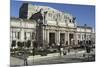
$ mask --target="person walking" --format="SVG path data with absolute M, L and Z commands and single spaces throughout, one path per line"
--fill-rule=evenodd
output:
M 25 58 L 24 61 L 24 66 L 28 66 L 27 58 Z
M 60 47 L 60 56 L 64 55 L 63 54 L 63 40 L 61 40 L 60 45 L 59 49 Z
M 27 55 L 27 51 L 28 50 L 24 49 L 24 66 L 28 66 Z
M 61 50 L 60 49 L 61 47 L 59 43 L 57 43 L 59 54 L 60 52 L 60 57 L 61 55 Z

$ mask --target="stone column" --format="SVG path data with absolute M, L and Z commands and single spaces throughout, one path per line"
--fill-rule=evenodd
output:
M 78 35 L 76 31 L 76 40 L 75 38 L 76 42 L 75 40 L 77 46 L 78 44 Z
M 11 43 L 12 46 L 13 36 L 13 31 L 12 29 L 10 33 L 11 35 L 11 39 L 10 37 Z
M 46 31 L 46 39 L 48 45 L 49 43 L 49 33 L 47 29 Z
M 43 31 L 43 41 L 45 41 L 46 40 L 45 35 L 46 37 L 45 28 L 44 26 Z
M 68 41 L 68 45 L 70 45 L 69 40 L 69 32 L 67 32 L 68 39 L 67 37 Z
M 20 40 L 23 41 L 24 41 L 24 32 L 23 28 L 20 32 L 20 38 L 21 36 Z
M 74 42 L 75 44 L 74 45 L 78 44 L 77 43 L 77 35 L 75 31 L 74 36 Z
M 42 30 L 43 32 L 42 36 L 41 34 L 40 34 L 43 38 L 42 37 L 43 41 L 42 39 L 43 43 L 43 48 L 45 44 L 45 34 L 46 36 L 45 31 L 45 27 L 44 25 Z
M 32 42 L 33 42 L 32 39 L 32 35 L 33 35 L 31 31 L 30 35 L 31 45 L 30 47 L 33 47 Z
M 56 40 L 56 44 L 59 43 L 60 43 L 60 32 L 58 31 L 56 31 L 56 36 L 55 34 L 56 38 L 55 37 Z
M 65 32 L 65 46 L 66 44 L 66 40 L 68 43 L 68 32 Z M 68 45 L 68 44 L 67 43 L 67 45 Z
M 47 42 L 49 45 L 49 30 L 47 30 Z
M 55 42 L 57 45 L 58 41 L 58 31 L 56 29 L 55 36 Z
M 58 31 L 58 41 L 60 44 L 60 31 Z

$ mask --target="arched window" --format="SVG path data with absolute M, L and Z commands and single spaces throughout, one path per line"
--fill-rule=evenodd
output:
M 18 32 L 18 34 L 17 38 L 20 39 L 20 32 Z

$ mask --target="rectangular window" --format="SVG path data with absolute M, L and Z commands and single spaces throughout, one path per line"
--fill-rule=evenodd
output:
M 86 39 L 86 34 L 84 34 L 84 38 Z
M 16 36 L 15 32 L 12 32 L 12 37 L 15 38 L 16 38 Z
M 26 32 L 24 32 L 24 38 L 26 41 Z
M 18 34 L 17 38 L 20 39 L 20 32 L 18 32 Z
M 15 32 L 15 38 L 17 38 L 17 32 Z

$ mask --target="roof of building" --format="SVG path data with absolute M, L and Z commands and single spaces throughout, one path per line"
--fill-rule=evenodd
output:
M 92 29 L 92 27 L 88 26 L 77 26 L 77 28 L 85 28 Z
M 16 17 L 12 17 L 9 19 L 16 21 L 21 21 L 21 20 L 25 22 L 34 22 L 36 21 L 32 19 L 32 20 L 27 19 L 23 19 Z

